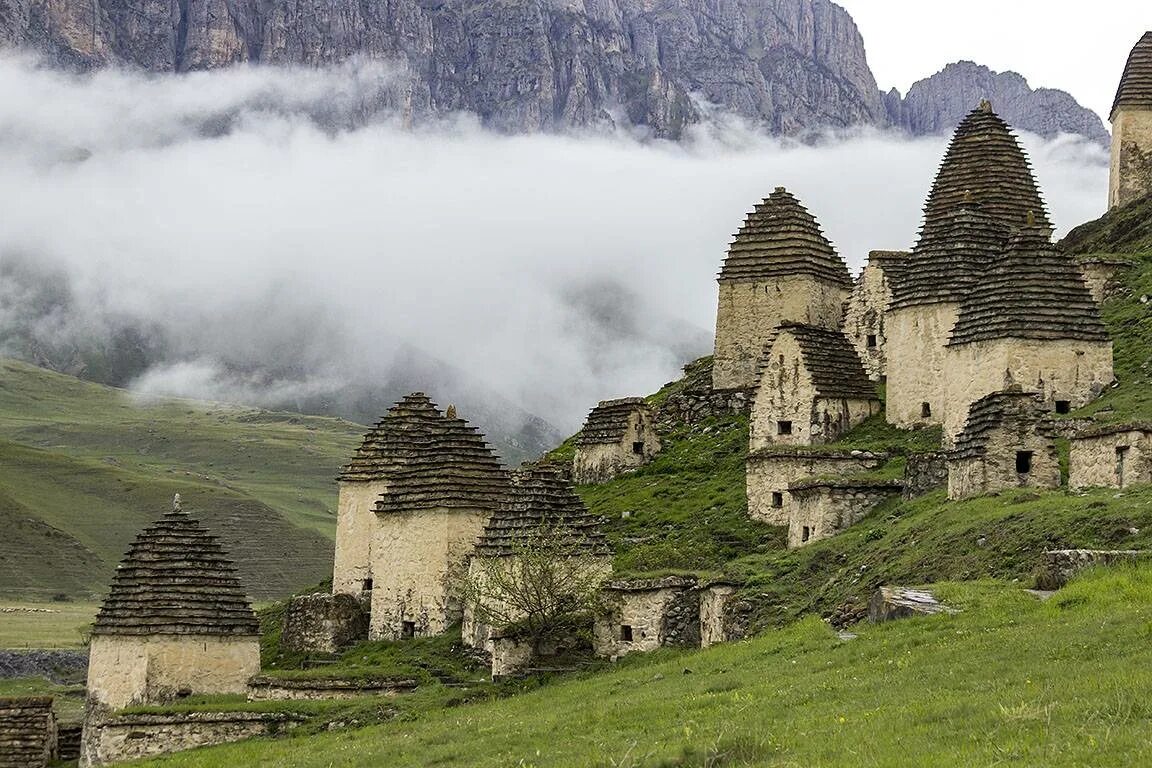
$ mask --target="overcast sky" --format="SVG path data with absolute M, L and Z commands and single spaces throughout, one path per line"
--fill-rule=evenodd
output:
M 1069 91 L 1080 103 L 1097 111 L 1106 120 L 1127 55 L 1144 31 L 1152 29 L 1152 3 L 1145 0 L 1097 0 L 1089 4 L 1064 0 L 966 0 L 946 3 L 939 0 L 837 0 L 856 20 L 866 44 L 868 58 L 881 89 L 897 88 L 903 93 L 915 82 L 960 59 L 970 59 L 998 71 L 1015 70 L 1026 77 L 1032 87 L 1051 87 Z

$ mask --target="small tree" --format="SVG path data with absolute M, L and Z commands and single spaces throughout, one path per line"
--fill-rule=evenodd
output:
M 521 637 L 529 642 L 534 653 L 540 653 L 544 644 L 560 638 L 570 626 L 574 617 L 600 609 L 601 588 L 611 569 L 606 553 L 590 549 L 587 540 L 562 525 L 550 525 L 542 523 L 519 535 L 498 555 L 480 554 L 474 557 L 465 586 L 465 598 L 472 609 L 477 622 L 498 629 L 514 628 Z

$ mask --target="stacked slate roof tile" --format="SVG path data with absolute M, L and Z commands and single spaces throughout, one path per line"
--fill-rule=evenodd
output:
M 954 134 L 924 208 L 924 219 L 918 247 L 922 247 L 936 237 L 946 236 L 951 213 L 964 202 L 976 202 L 983 212 L 997 220 L 1010 232 L 1025 226 L 1030 218 L 1041 228 L 1051 229 L 1044 204 L 1034 179 L 1030 163 L 1009 126 L 993 112 L 990 104 L 986 100 L 963 120 Z
M 891 309 L 921 305 L 960 302 L 980 283 L 990 263 L 1002 250 L 1008 238 L 1008 231 L 1001 221 L 983 211 L 978 203 L 970 200 L 959 203 L 955 209 L 940 215 L 933 238 L 925 238 L 893 274 Z
M 992 393 L 975 402 L 970 408 L 964 429 L 957 438 L 951 456 L 955 459 L 977 458 L 986 454 L 993 435 L 996 431 L 1006 430 L 1016 434 L 1034 431 L 1042 435 L 1049 435 L 1052 420 L 1035 393 L 1022 391 L 1017 385 L 1011 389 Z
M 259 626 L 232 562 L 217 539 L 194 517 L 181 511 L 177 507 L 140 533 L 117 569 L 110 591 L 96 619 L 92 634 L 113 636 L 174 635 L 254 636 L 259 634 Z
M 993 339 L 1014 338 L 1018 339 L 1108 341 L 1109 337 L 1100 317 L 1099 310 L 1073 258 L 1050 243 L 1046 229 L 1026 228 L 1011 239 L 1004 254 L 994 262 L 981 279 L 979 288 L 970 292 L 962 304 L 948 344 L 953 345 Z
M 48 765 L 53 756 L 53 748 L 55 744 L 55 716 L 53 712 L 53 701 L 51 697 L 20 697 L 16 698 L 0 698 L 0 768 L 38 768 Z
M 375 507 L 377 513 L 397 513 L 430 509 L 474 509 L 493 510 L 508 494 L 508 474 L 476 428 L 463 419 L 442 415 L 437 408 L 421 395 L 414 395 L 399 404 L 418 403 L 418 429 L 382 429 L 388 436 L 376 461 L 389 468 L 386 473 L 388 485 Z M 398 411 L 396 419 L 410 418 Z
M 852 282 L 846 265 L 823 234 L 816 220 L 795 198 L 781 186 L 754 208 L 735 237 L 719 275 L 719 281 L 749 281 L 797 275 L 816 277 L 851 289 Z
M 444 416 L 425 394 L 417 392 L 407 396 L 393 406 L 365 437 L 350 463 L 343 468 L 340 477 L 341 481 L 366 481 L 383 479 L 414 455 L 430 448 Z
M 1142 36 L 1131 52 L 1119 85 L 1112 110 L 1113 116 L 1118 108 L 1131 107 L 1143 109 L 1152 109 L 1152 30 Z
M 576 440 L 577 446 L 584 446 L 619 443 L 627 433 L 631 416 L 639 410 L 647 411 L 649 407 L 643 398 L 631 397 L 600 402 L 590 413 Z
M 544 538 L 564 555 L 610 555 L 606 539 L 601 529 L 603 520 L 588 511 L 583 502 L 575 493 L 570 482 L 560 470 L 546 466 L 536 466 L 513 472 L 510 494 L 487 523 L 476 547 L 477 554 L 486 557 L 510 556 L 528 547 L 538 546 Z
M 875 385 L 869 378 L 853 345 L 843 333 L 803 324 L 782 324 L 779 328 L 780 333 L 789 333 L 797 340 L 805 368 L 811 377 L 818 396 L 823 398 L 872 400 L 878 397 Z M 770 361 L 766 356 L 762 361 L 761 372 Z

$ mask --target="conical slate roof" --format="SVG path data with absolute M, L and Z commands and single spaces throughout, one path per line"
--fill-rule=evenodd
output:
M 749 213 L 744 224 L 736 235 L 719 275 L 719 281 L 747 281 L 795 275 L 812 276 L 841 285 L 850 291 L 852 282 L 846 265 L 823 234 L 815 218 L 784 187 L 779 187 Z
M 1051 419 L 1036 393 L 1024 391 L 1017 386 L 1010 389 L 989 394 L 974 403 L 970 408 L 963 432 L 957 437 L 951 457 L 955 459 L 975 458 L 986 454 L 994 434 L 998 431 L 1006 431 L 1022 437 L 1032 434 L 1048 435 L 1051 427 Z
M 388 487 L 375 506 L 377 513 L 394 513 L 436 508 L 459 509 L 494 509 L 508 494 L 508 475 L 478 430 L 462 419 L 441 416 L 435 406 L 430 405 L 437 418 L 424 418 L 419 429 L 396 431 L 389 445 L 395 456 L 401 457 L 387 473 Z
M 601 401 L 590 413 L 576 440 L 577 446 L 585 446 L 603 444 L 616 444 L 623 439 L 628 429 L 630 417 L 637 411 L 651 411 L 643 398 L 633 397 L 605 401 Z
M 117 570 L 110 591 L 96 619 L 92 634 L 113 636 L 168 635 L 258 636 L 259 625 L 239 580 L 236 569 L 219 542 L 196 518 L 179 510 L 178 506 L 138 535 Z
M 444 416 L 424 393 L 417 392 L 407 396 L 393 406 L 365 437 L 350 463 L 343 468 L 339 478 L 344 481 L 367 481 L 384 479 L 415 454 L 429 447 L 443 420 Z
M 869 400 L 878 398 L 876 387 L 865 371 L 855 348 L 842 332 L 801 324 L 782 324 L 779 329 L 779 333 L 788 333 L 796 339 L 802 355 L 805 368 L 811 377 L 817 395 L 824 398 Z M 769 360 L 766 356 L 762 361 L 760 379 Z
M 1113 117 L 1118 108 L 1125 107 L 1145 108 L 1152 109 L 1152 30 L 1145 33 L 1132 49 L 1119 85 L 1112 110 Z
M 890 277 L 892 296 L 891 309 L 920 305 L 956 302 L 962 301 L 973 287 L 979 283 L 993 258 L 1002 250 L 1008 239 L 1008 231 L 996 218 L 984 212 L 975 201 L 965 200 L 949 213 L 942 214 L 937 236 L 923 241 Z
M 1003 256 L 994 261 L 975 290 L 971 291 L 961 307 L 948 344 L 953 345 L 993 339 L 1014 338 L 1046 340 L 1065 340 L 1108 341 L 1109 337 L 1101 320 L 1098 308 L 1074 260 L 1051 243 L 1045 230 L 1029 227 L 1012 238 Z
M 534 466 L 512 473 L 511 493 L 489 520 L 477 544 L 476 551 L 479 556 L 494 557 L 509 556 L 524 548 L 536 545 L 542 535 L 558 538 L 558 550 L 569 555 L 609 555 L 610 551 L 601 528 L 604 520 L 589 513 L 583 502 L 575 493 L 571 483 L 559 469 L 545 466 Z
M 982 212 L 991 217 L 1010 232 L 1025 226 L 1030 217 L 1038 227 L 1051 229 L 1044 204 L 1034 179 L 1029 161 L 1009 126 L 993 112 L 990 104 L 985 100 L 961 122 L 951 141 L 924 208 L 924 219 L 917 250 L 930 247 L 935 238 L 947 236 L 951 221 L 951 214 L 964 202 L 973 202 L 979 205 Z

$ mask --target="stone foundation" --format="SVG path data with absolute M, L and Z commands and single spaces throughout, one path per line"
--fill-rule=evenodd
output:
M 793 501 L 789 519 L 788 548 L 795 548 L 834 536 L 854 524 L 887 499 L 900 495 L 901 485 L 897 481 L 868 483 L 830 481 L 793 484 L 788 491 Z
M 930 453 L 908 455 L 903 480 L 903 498 L 908 499 L 916 498 L 932 491 L 947 487 L 948 477 L 947 452 L 941 451 Z
M 773 525 L 787 526 L 796 507 L 788 488 L 799 481 L 816 477 L 839 477 L 880 468 L 887 460 L 887 455 L 856 451 L 820 453 L 766 449 L 750 455 L 747 461 L 746 482 L 749 514 L 753 519 Z
M 1072 439 L 1070 457 L 1070 488 L 1075 489 L 1094 487 L 1124 488 L 1136 484 L 1152 484 L 1152 424 L 1133 424 L 1102 427 L 1084 433 Z
M 368 614 L 362 599 L 348 594 L 315 593 L 291 598 L 285 612 L 281 646 L 286 650 L 294 652 L 336 654 L 368 639 Z
M 57 725 L 51 697 L 20 697 L 16 698 L 0 698 L 0 768 L 43 768 L 58 757 L 57 738 Z
M 231 713 L 198 713 L 92 716 L 86 721 L 80 763 L 81 767 L 105 765 L 260 737 L 274 736 L 296 727 L 304 718 L 282 713 Z
M 326 700 L 338 700 L 377 696 L 391 697 L 410 692 L 417 688 L 417 681 L 410 679 L 337 679 L 289 679 L 261 676 L 252 679 L 249 684 L 248 697 L 249 701 L 290 700 L 321 701 Z

